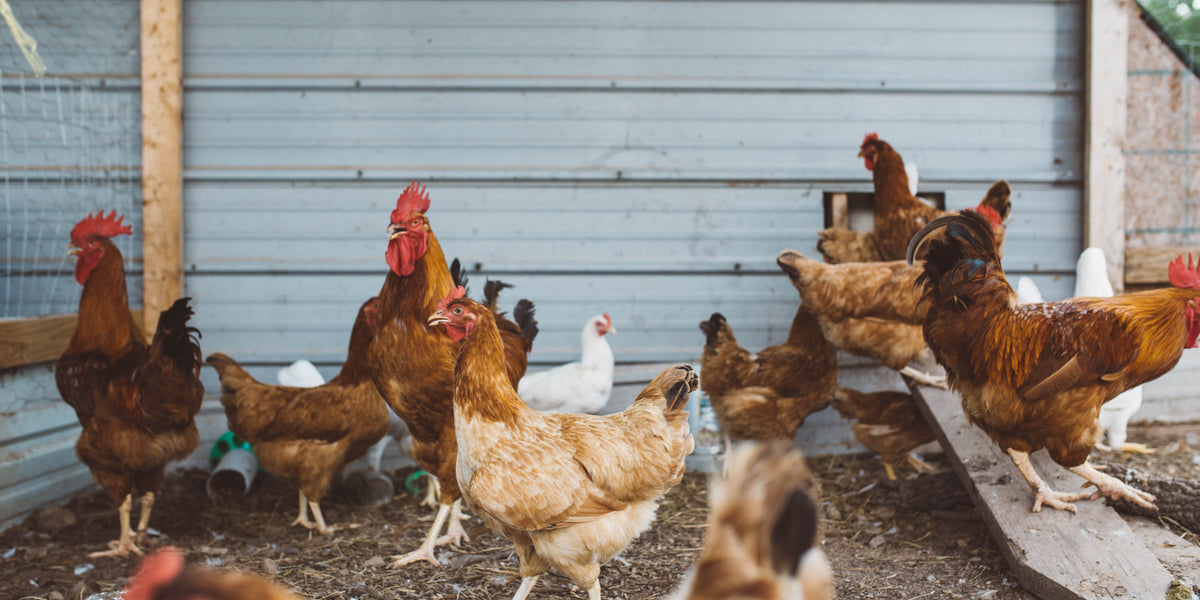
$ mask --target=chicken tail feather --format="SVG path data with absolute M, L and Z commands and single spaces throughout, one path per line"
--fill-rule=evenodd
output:
M 450 266 L 451 279 L 456 287 L 460 287 L 467 288 L 468 284 L 468 279 L 460 261 L 458 258 L 454 258 Z
M 656 396 L 655 392 L 661 394 L 664 400 L 666 413 L 678 412 L 686 407 L 688 396 L 698 387 L 699 377 L 689 364 L 680 364 L 664 370 L 641 393 L 635 403 L 648 397 Z
M 498 297 L 501 290 L 514 287 L 510 284 L 496 280 L 490 280 L 485 283 L 484 292 L 484 303 L 492 312 L 496 312 L 498 305 Z
M 194 312 L 189 305 L 190 297 L 184 297 L 175 301 L 171 307 L 161 313 L 149 352 L 150 360 L 159 360 L 164 357 L 174 362 L 179 372 L 198 377 L 201 367 L 201 352 L 198 340 L 201 334 L 198 329 L 187 325 Z
M 800 568 L 801 559 L 814 545 L 816 539 L 818 518 L 817 509 L 807 490 L 796 488 L 791 491 L 782 505 L 771 529 L 770 538 L 770 554 L 773 567 L 777 572 L 795 576 Z
M 520 299 L 514 308 L 513 313 L 513 319 L 521 329 L 522 336 L 526 341 L 527 351 L 532 348 L 532 343 L 539 332 L 538 323 L 535 317 L 535 310 L 534 303 L 527 299 Z
M 720 333 L 723 329 L 728 327 L 726 318 L 720 313 L 713 313 L 708 321 L 700 322 L 699 327 L 706 337 L 706 347 L 715 350 L 720 340 Z

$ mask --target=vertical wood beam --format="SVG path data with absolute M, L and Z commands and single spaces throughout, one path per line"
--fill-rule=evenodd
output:
M 1101 248 L 1107 257 L 1109 277 L 1118 293 L 1123 289 L 1125 254 L 1125 162 L 1123 153 L 1126 131 L 1128 21 L 1128 0 L 1088 0 L 1087 8 L 1086 110 L 1084 184 L 1085 218 L 1084 245 Z
M 140 0 L 142 136 L 143 250 L 144 280 L 144 326 L 149 335 L 155 330 L 159 313 L 183 294 L 182 147 L 182 0 Z
M 831 195 L 831 205 L 830 209 L 831 215 L 831 226 L 836 228 L 849 229 L 849 223 L 848 194 L 844 193 L 835 193 Z

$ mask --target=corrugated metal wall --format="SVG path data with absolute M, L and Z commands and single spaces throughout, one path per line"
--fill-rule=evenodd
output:
M 135 234 L 114 239 L 125 258 L 131 302 L 141 304 L 140 79 L 138 0 L 64 0 L 53 2 L 10 2 L 15 17 L 38 42 L 38 50 L 48 69 L 48 76 L 35 79 L 7 27 L 0 28 L 0 265 L 0 318 L 75 312 L 81 288 L 73 278 L 73 260 L 64 254 L 72 226 L 89 212 L 110 208 L 126 214 Z M 79 429 L 73 410 L 59 399 L 50 364 L 0 372 L 0 527 L 7 526 L 41 504 L 61 499 L 92 483 L 90 474 L 75 456 L 74 445 Z
M 994 179 L 1008 178 L 1017 190 L 1005 261 L 1011 274 L 1033 274 L 1048 296 L 1067 294 L 1081 240 L 1083 2 L 514 2 L 240 1 L 190 0 L 185 3 L 185 244 L 188 293 L 194 296 L 204 350 L 229 352 L 269 380 L 276 365 L 304 356 L 336 371 L 356 309 L 383 281 L 384 226 L 398 192 L 414 177 L 428 183 L 434 204 L 428 214 L 447 252 L 482 270 L 472 278 L 477 293 L 486 275 L 515 283 L 505 303 L 526 295 L 536 302 L 542 330 L 532 360 L 543 365 L 575 358 L 583 319 L 606 309 L 622 333 L 610 341 L 621 362 L 677 360 L 697 357 L 703 340 L 695 324 L 716 310 L 726 313 L 745 346 L 758 347 L 783 340 L 798 299 L 772 259 L 785 246 L 813 252 L 825 191 L 871 191 L 870 177 L 854 154 L 865 131 L 877 131 L 921 167 L 923 191 L 944 191 L 950 209 L 974 205 Z M 0 389 L 33 400 L 0 430 L 4 451 L 24 452 L 0 480 L 40 503 L 89 481 L 73 454 L 73 414 L 55 401 L 51 369 L 43 366 L 3 376 Z M 137 81 L 137 2 L 23 3 L 36 13 L 51 3 L 73 20 L 39 43 L 45 56 L 54 44 L 77 51 L 81 73 L 115 73 L 113 81 Z M 101 41 L 126 53 L 104 69 L 87 62 Z M 128 16 L 120 32 L 96 31 L 97 10 Z M 209 402 L 200 421 L 206 432 L 224 428 L 219 408 Z M 0 494 L 0 523 L 31 509 Z M 49 491 L 40 486 L 54 469 L 73 475 Z M 38 17 L 19 16 L 36 37 Z M 215 392 L 216 376 L 206 368 L 205 384 Z
M 303 357 L 330 364 L 340 362 L 355 310 L 383 282 L 386 215 L 409 178 L 424 180 L 432 193 L 431 221 L 446 251 L 487 275 L 516 283 L 506 302 L 526 295 L 537 303 L 541 331 L 532 360 L 543 364 L 574 358 L 583 319 L 604 309 L 611 313 L 622 334 L 612 340 L 618 362 L 661 361 L 697 357 L 703 340 L 695 324 L 714 310 L 724 311 L 747 347 L 779 342 L 785 334 L 798 298 L 772 259 L 785 246 L 813 252 L 825 191 L 870 191 L 870 175 L 854 155 L 865 131 L 877 131 L 921 167 L 923 191 L 945 191 L 949 208 L 974 205 L 993 180 L 1007 177 L 1017 191 L 1005 262 L 1012 274 L 1034 274 L 1048 295 L 1069 291 L 1081 233 L 1083 4 L 1056 2 L 274 2 L 192 1 L 185 6 L 187 291 L 195 296 L 206 351 L 223 350 L 244 361 L 269 366 Z

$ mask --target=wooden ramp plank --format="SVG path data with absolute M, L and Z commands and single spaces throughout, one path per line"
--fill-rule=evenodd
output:
M 1124 521 L 1101 500 L 1077 502 L 1078 515 L 1048 508 L 1032 513 L 1033 494 L 1012 461 L 980 429 L 969 424 L 956 394 L 925 386 L 914 386 L 913 392 L 953 466 L 977 506 L 1023 588 L 1046 600 L 1073 599 L 1164 599 L 1173 578 Z M 1057 491 L 1079 490 L 1084 480 L 1054 463 L 1043 450 L 1034 454 L 1031 461 L 1041 476 Z

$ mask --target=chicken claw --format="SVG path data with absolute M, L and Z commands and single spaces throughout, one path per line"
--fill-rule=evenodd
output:
M 438 566 L 442 565 L 436 558 L 433 551 L 438 544 L 437 534 L 445 523 L 451 511 L 451 506 L 441 504 L 436 515 L 433 523 L 422 545 L 417 549 L 404 555 L 392 556 L 393 561 L 389 567 L 395 569 L 420 560 L 426 560 Z
M 461 522 L 469 518 L 461 511 L 462 500 L 458 499 L 452 504 L 446 534 L 438 538 L 435 542 L 435 546 L 439 545 L 450 544 L 456 547 L 460 546 L 463 541 L 469 542 L 470 538 L 463 526 Z
M 1120 451 L 1125 452 L 1143 454 L 1152 454 L 1156 453 L 1156 450 L 1148 447 L 1144 444 L 1131 442 L 1127 442 L 1122 444 L 1119 448 Z
M 1111 476 L 1101 472 L 1088 463 L 1083 464 L 1070 469 L 1098 488 L 1096 494 L 1107 498 L 1118 499 L 1122 498 L 1148 509 L 1155 509 L 1156 507 L 1153 503 L 1157 498 L 1153 495 L 1137 489 Z
M 1034 490 L 1035 500 L 1032 512 L 1040 512 L 1043 505 L 1049 506 L 1056 509 L 1077 513 L 1077 509 L 1072 502 L 1093 497 L 1095 493 L 1086 491 L 1070 493 L 1054 491 L 1036 472 L 1029 459 L 1028 453 L 1015 450 L 1010 448 L 1007 452 L 1023 476 Z
M 132 553 L 140 556 L 144 553 L 134 542 L 134 533 L 130 525 L 131 496 L 127 495 L 124 501 L 119 507 L 119 515 L 121 532 L 119 540 L 112 541 L 108 545 L 110 550 L 90 553 L 89 557 L 127 556 Z
M 911 379 L 916 383 L 942 389 L 948 389 L 947 379 L 946 376 L 936 376 L 907 366 L 899 371 L 900 374 Z

